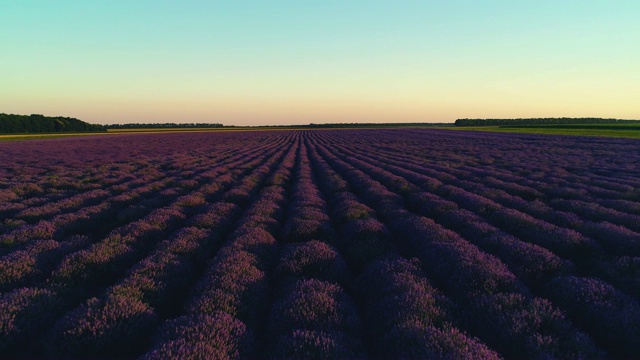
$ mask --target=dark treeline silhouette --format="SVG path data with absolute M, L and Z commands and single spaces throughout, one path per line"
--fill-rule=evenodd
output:
M 380 128 L 409 127 L 436 126 L 452 126 L 452 123 L 325 123 L 321 124 L 311 123 L 310 124 L 300 125 L 280 125 L 270 126 L 272 125 L 256 126 L 262 128 L 270 128 L 274 127 L 281 128 L 308 128 L 312 129 L 317 128 Z
M 143 129 L 166 128 L 174 128 L 178 129 L 183 128 L 267 128 L 307 128 L 311 129 L 318 128 L 364 128 L 397 127 L 433 126 L 453 126 L 453 123 L 328 123 L 318 124 L 314 123 L 306 124 L 282 125 L 269 125 L 247 126 L 225 125 L 217 123 L 128 123 L 126 124 L 116 124 L 104 125 L 108 129 Z
M 580 124 L 602 124 L 625 123 L 631 123 L 640 122 L 640 120 L 628 120 L 597 118 L 528 118 L 506 119 L 457 119 L 455 122 L 455 126 L 484 126 L 523 125 L 533 125 Z
M 223 124 L 215 123 L 128 123 L 124 124 L 114 124 L 104 125 L 108 129 L 144 129 L 167 128 L 220 128 L 224 126 Z
M 426 126 L 451 126 L 451 123 L 336 123 L 316 124 L 312 123 L 304 127 L 313 128 L 366 128 L 370 127 L 374 128 L 379 127 L 403 127 Z
M 75 118 L 63 117 L 49 117 L 38 114 L 26 115 L 20 115 L 0 113 L 0 133 L 49 133 L 72 132 L 103 132 L 107 130 L 101 125 L 90 124 Z

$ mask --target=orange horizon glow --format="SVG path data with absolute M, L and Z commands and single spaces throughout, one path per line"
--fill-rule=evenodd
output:
M 228 125 L 247 125 L 368 122 L 452 122 L 459 118 L 594 117 L 640 119 L 640 70 L 640 26 L 634 17 L 640 9 L 640 3 L 614 4 L 595 1 L 558 3 L 549 1 L 512 4 L 457 1 L 444 3 L 428 2 L 401 6 L 375 2 L 331 3 L 311 5 L 285 1 L 278 7 L 252 1 L 242 5 L 194 2 L 173 6 L 142 1 L 115 6 L 70 0 L 57 4 L 36 0 L 5 5 L 0 21 L 12 33 L 3 32 L 3 55 L 0 59 L 0 112 L 75 117 L 94 124 L 142 122 L 213 122 Z

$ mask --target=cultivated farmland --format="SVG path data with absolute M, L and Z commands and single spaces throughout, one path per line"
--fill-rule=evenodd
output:
M 640 140 L 412 129 L 342 130 L 128 134 L 0 143 L 0 357 L 114 357 L 156 359 L 215 358 L 476 358 L 601 358 L 640 357 Z

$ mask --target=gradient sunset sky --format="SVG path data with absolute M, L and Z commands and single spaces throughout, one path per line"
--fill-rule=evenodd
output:
M 440 1 L 303 1 L 280 1 L 0 0 L 0 113 L 60 115 L 79 118 L 92 123 L 165 122 L 217 122 L 229 125 L 291 124 L 338 122 L 453 122 L 456 118 L 517 117 L 596 117 L 640 119 L 640 1 L 636 0 Z

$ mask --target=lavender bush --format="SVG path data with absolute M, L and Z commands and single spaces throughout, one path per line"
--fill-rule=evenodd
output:
M 635 140 L 417 129 L 292 130 L 284 131 L 229 131 L 107 135 L 0 143 L 0 358 L 306 358 L 450 358 L 638 358 L 640 311 L 640 144 Z

